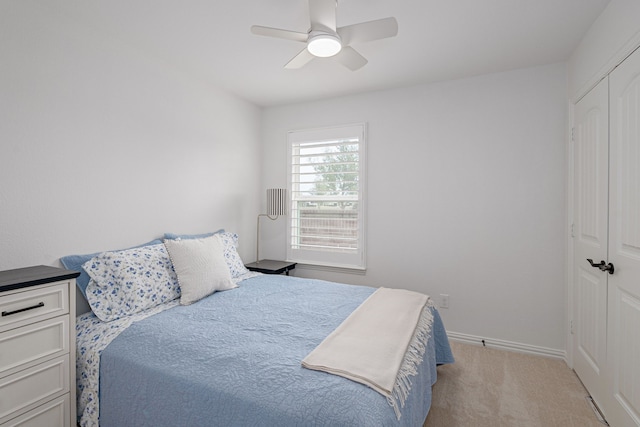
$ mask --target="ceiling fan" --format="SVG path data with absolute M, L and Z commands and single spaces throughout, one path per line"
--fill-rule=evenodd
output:
M 332 57 L 354 72 L 368 63 L 367 59 L 350 46 L 354 44 L 396 36 L 398 31 L 398 25 L 396 19 L 392 17 L 345 26 L 336 28 L 336 20 L 337 0 L 309 0 L 310 30 L 306 33 L 254 25 L 250 28 L 253 34 L 273 37 L 305 43 L 307 46 L 284 66 L 288 69 L 294 69 L 302 67 L 317 57 Z

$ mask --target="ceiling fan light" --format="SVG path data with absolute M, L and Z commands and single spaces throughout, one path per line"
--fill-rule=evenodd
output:
M 339 53 L 342 47 L 341 42 L 339 37 L 329 34 L 321 34 L 310 37 L 307 46 L 308 51 L 313 55 L 317 57 L 330 57 Z

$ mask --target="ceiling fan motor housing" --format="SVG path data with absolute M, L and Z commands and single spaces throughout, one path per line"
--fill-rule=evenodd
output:
M 342 47 L 342 41 L 338 34 L 321 31 L 310 31 L 307 43 L 307 50 L 313 55 L 317 57 L 330 57 L 335 55 L 341 51 Z

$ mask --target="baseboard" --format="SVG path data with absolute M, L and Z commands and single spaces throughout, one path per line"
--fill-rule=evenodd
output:
M 453 341 L 461 342 L 470 344 L 483 345 L 489 347 L 530 354 L 556 358 L 567 360 L 567 356 L 565 351 L 521 343 L 502 340 L 465 334 L 449 331 L 447 332 L 448 337 Z

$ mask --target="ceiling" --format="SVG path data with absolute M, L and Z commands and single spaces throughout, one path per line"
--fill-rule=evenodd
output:
M 90 1 L 62 0 L 62 11 L 79 22 L 170 64 L 182 68 L 193 76 L 222 87 L 260 106 L 272 106 L 424 83 L 455 79 L 520 68 L 566 61 L 588 29 L 610 0 L 338 0 L 337 25 L 341 26 L 393 16 L 398 20 L 399 29 L 397 37 L 352 46 L 370 61 L 366 66 L 354 72 L 329 59 L 316 59 L 302 69 L 288 70 L 282 67 L 305 46 L 301 43 L 250 34 L 250 28 L 253 24 L 305 32 L 309 30 L 308 3 L 303 0 L 96 0 Z

